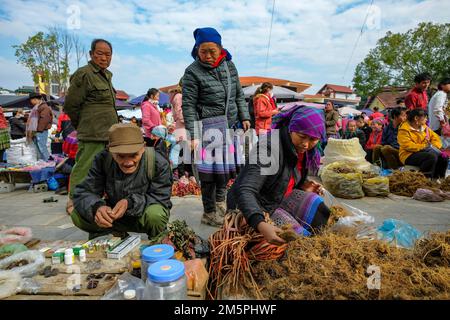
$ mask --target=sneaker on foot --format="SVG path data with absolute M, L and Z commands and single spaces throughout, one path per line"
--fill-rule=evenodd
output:
M 221 227 L 223 224 L 223 219 L 218 213 L 214 212 L 209 212 L 211 213 L 204 213 L 201 220 L 201 223 L 215 227 Z
M 219 216 L 223 218 L 225 216 L 227 209 L 226 202 L 224 201 L 220 202 L 216 202 L 216 211 L 218 212 Z

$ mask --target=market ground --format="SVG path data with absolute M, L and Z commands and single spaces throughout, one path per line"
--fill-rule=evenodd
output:
M 87 233 L 76 228 L 72 223 L 70 218 L 65 212 L 65 205 L 67 197 L 55 195 L 54 192 L 37 193 L 29 192 L 27 185 L 17 186 L 15 192 L 0 194 L 0 225 L 11 227 L 15 226 L 30 227 L 33 232 L 33 237 L 43 240 L 65 240 L 78 241 L 87 239 Z M 445 231 L 450 229 L 450 201 L 435 203 L 420 202 L 409 198 L 391 195 L 387 198 L 373 198 L 367 197 L 356 200 L 341 200 L 352 206 L 367 212 L 375 218 L 375 222 L 379 225 L 385 219 L 392 218 L 406 221 L 421 231 Z M 201 198 L 190 196 L 182 198 L 172 198 L 173 206 L 171 213 L 171 220 L 184 219 L 200 237 L 206 238 L 216 229 L 200 223 L 202 212 Z M 59 201 L 51 203 L 42 203 L 44 199 L 52 196 Z

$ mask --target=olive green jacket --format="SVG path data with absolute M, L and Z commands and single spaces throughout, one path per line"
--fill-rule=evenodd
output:
M 111 82 L 112 74 L 109 70 L 103 71 L 95 64 L 91 60 L 87 65 L 78 69 L 70 78 L 70 86 L 65 99 L 64 110 L 69 116 L 78 133 L 78 139 L 82 141 L 108 141 L 108 130 L 114 124 L 118 123 L 118 116 L 115 107 L 115 90 Z

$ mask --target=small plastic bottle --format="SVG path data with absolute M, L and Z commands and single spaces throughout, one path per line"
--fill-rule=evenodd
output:
M 86 251 L 83 249 L 82 248 L 79 252 L 79 258 L 80 262 L 86 262 Z
M 124 293 L 124 299 L 127 300 L 136 300 L 136 291 L 131 289 L 132 290 L 126 290 Z
M 72 249 L 66 249 L 64 259 L 65 265 L 72 265 L 74 262 L 74 254 Z

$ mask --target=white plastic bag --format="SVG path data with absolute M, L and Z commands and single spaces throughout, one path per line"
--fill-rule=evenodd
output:
M 21 139 L 13 140 L 10 141 L 10 147 L 7 151 L 7 163 L 14 165 L 30 165 L 36 163 L 38 160 L 38 156 L 36 148 L 34 143 L 28 144 L 26 142 L 26 137 Z
M 127 290 L 135 290 L 136 294 L 136 300 L 144 300 L 145 288 L 144 282 L 140 279 L 131 275 L 131 274 L 127 272 L 120 275 L 115 285 L 109 290 L 105 294 L 100 300 L 124 300 L 124 292 Z
M 45 257 L 43 253 L 39 251 L 35 250 L 30 250 L 15 254 L 7 258 L 0 260 L 0 270 L 6 269 L 11 263 L 23 260 L 27 260 L 28 264 L 20 267 L 12 268 L 11 271 L 17 272 L 23 277 L 32 277 L 37 274 L 39 270 L 45 263 Z
M 10 271 L 0 271 L 0 299 L 3 299 L 14 295 L 18 292 L 20 291 L 20 286 L 22 278 L 20 274 L 18 272 Z
M 371 164 L 365 160 L 366 153 L 363 149 L 359 142 L 359 138 L 345 139 L 338 139 L 330 138 L 324 151 L 323 164 L 325 166 L 332 163 L 340 161 L 344 162 L 350 165 L 356 169 L 363 171 L 371 171 Z
M 323 197 L 325 205 L 330 208 L 333 206 L 341 206 L 351 215 L 340 218 L 331 228 L 332 232 L 347 234 L 356 234 L 357 238 L 367 237 L 372 238 L 376 238 L 376 228 L 374 225 L 375 219 L 366 212 L 342 202 L 340 202 L 328 191 L 325 188 L 323 191 Z

